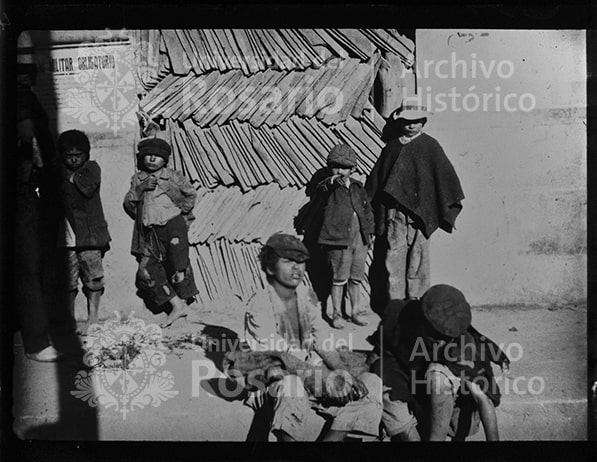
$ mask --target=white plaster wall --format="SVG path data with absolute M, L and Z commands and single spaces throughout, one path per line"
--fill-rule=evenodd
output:
M 435 113 L 426 126 L 427 132 L 438 139 L 458 172 L 466 197 L 453 235 L 438 231 L 432 238 L 432 283 L 450 283 L 462 289 L 473 304 L 521 304 L 576 303 L 586 300 L 586 78 L 585 32 L 581 31 L 511 31 L 417 30 L 418 93 Z

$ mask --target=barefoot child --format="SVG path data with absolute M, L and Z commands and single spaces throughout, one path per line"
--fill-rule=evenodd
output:
M 104 289 L 104 275 L 102 261 L 103 256 L 109 247 L 110 237 L 100 197 L 101 169 L 97 163 L 90 159 L 90 142 L 85 133 L 77 130 L 70 130 L 62 133 L 58 140 L 58 150 L 62 161 L 61 172 L 63 207 L 65 217 L 62 247 L 66 247 L 68 271 L 68 301 L 71 318 L 74 323 L 75 300 L 78 290 L 78 278 L 83 282 L 83 291 L 87 299 L 88 317 L 89 324 L 98 322 L 98 315 L 100 299 Z
M 170 326 L 176 319 L 186 316 L 186 302 L 191 301 L 198 292 L 194 280 L 189 258 L 188 221 L 192 220 L 192 212 L 196 197 L 196 191 L 187 178 L 179 172 L 167 167 L 171 149 L 170 145 L 162 139 L 155 137 L 142 139 L 138 145 L 138 162 L 140 171 L 134 174 L 131 180 L 131 186 L 124 199 L 125 212 L 135 220 L 132 251 L 139 263 L 136 279 L 138 294 L 150 309 L 165 307 L 169 303 L 172 308 L 162 327 Z

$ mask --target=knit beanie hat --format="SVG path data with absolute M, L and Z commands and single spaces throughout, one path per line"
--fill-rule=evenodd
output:
M 471 310 L 469 305 L 461 291 L 449 285 L 435 285 L 426 291 L 421 300 L 423 313 L 425 317 L 436 331 L 443 335 L 453 338 L 462 334 L 467 330 L 471 323 Z
M 345 144 L 338 144 L 332 148 L 327 158 L 327 163 L 328 165 L 332 164 L 344 167 L 355 167 L 357 163 L 356 154 L 353 148 Z
M 146 155 L 153 155 L 161 157 L 167 160 L 171 153 L 171 148 L 168 142 L 160 138 L 154 137 L 149 137 L 141 140 L 138 144 L 138 154 L 141 158 Z

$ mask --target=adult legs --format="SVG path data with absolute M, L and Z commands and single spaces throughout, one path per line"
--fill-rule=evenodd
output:
M 32 185 L 27 183 L 17 185 L 17 200 L 16 204 L 14 256 L 15 260 L 15 299 L 23 340 L 25 353 L 36 353 L 50 346 L 50 342 L 48 334 L 48 319 L 43 294 L 41 260 L 42 262 L 42 247 L 39 217 L 39 201 Z

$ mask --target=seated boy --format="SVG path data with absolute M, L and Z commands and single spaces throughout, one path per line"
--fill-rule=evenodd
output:
M 304 283 L 305 263 L 309 258 L 308 250 L 298 238 L 284 234 L 274 234 L 267 241 L 260 254 L 261 266 L 267 277 L 266 287 L 258 291 L 250 302 L 245 320 L 245 341 L 252 351 L 280 351 L 291 355 L 314 366 L 322 363 L 336 375 L 347 378 L 346 385 L 336 395 L 343 405 L 331 405 L 324 400 L 322 390 L 332 386 L 331 382 L 321 377 L 321 381 L 310 388 L 298 374 L 288 374 L 268 385 L 267 393 L 260 395 L 264 402 L 256 405 L 267 406 L 272 411 L 270 429 L 280 441 L 304 441 L 307 434 L 307 414 L 311 408 L 331 418 L 330 428 L 323 441 L 342 441 L 352 432 L 370 436 L 377 436 L 381 414 L 381 379 L 365 370 L 354 377 L 348 372 L 340 354 L 323 335 L 319 304 L 315 295 Z
M 332 285 L 331 292 L 333 309 L 332 326 L 337 329 L 345 328 L 341 307 L 346 286 L 350 298 L 352 314 L 347 317 L 356 325 L 363 326 L 368 325 L 360 306 L 360 287 L 365 271 L 365 263 L 374 228 L 373 215 L 367 194 L 361 183 L 350 177 L 357 165 L 356 152 L 347 144 L 339 144 L 332 149 L 327 159 L 327 169 L 318 173 L 314 178 L 308 191 L 309 195 L 320 195 L 323 203 L 323 219 L 317 241 L 325 251 L 332 270 Z
M 139 263 L 136 281 L 139 296 L 143 299 L 150 309 L 163 306 L 170 302 L 172 309 L 167 318 L 160 326 L 168 328 L 176 319 L 187 316 L 185 301 L 192 300 L 198 292 L 194 280 L 189 258 L 188 221 L 193 220 L 192 213 L 196 197 L 196 192 L 190 181 L 179 172 L 166 167 L 172 150 L 170 145 L 162 139 L 155 137 L 142 139 L 138 145 L 138 162 L 140 171 L 134 174 L 131 180 L 131 186 L 124 199 L 124 209 L 135 221 L 131 254 L 136 256 Z
M 370 363 L 373 371 L 380 374 L 389 391 L 384 394 L 384 412 L 382 420 L 390 436 L 398 435 L 403 439 L 412 440 L 414 433 L 412 429 L 416 422 L 411 410 L 422 404 L 428 411 L 422 418 L 429 427 L 429 441 L 444 441 L 450 432 L 456 438 L 466 436 L 468 429 L 454 428 L 458 421 L 457 416 L 470 407 L 477 409 L 488 441 L 498 440 L 497 422 L 495 408 L 500 403 L 500 392 L 491 368 L 491 362 L 501 365 L 503 372 L 508 370 L 509 359 L 498 346 L 471 326 L 471 309 L 460 291 L 448 285 L 436 285 L 427 290 L 421 299 L 408 302 L 397 300 L 392 301 L 385 311 L 383 319 L 376 333 L 368 339 L 375 347 Z M 409 403 L 408 408 L 400 403 Z M 394 412 L 400 408 L 401 413 Z
M 110 237 L 106 220 L 105 220 L 100 196 L 101 170 L 98 164 L 90 158 L 90 142 L 85 133 L 77 130 L 70 130 L 62 133 L 58 140 L 58 151 L 62 161 L 60 168 L 62 199 L 64 218 L 63 223 L 64 229 L 60 236 L 61 241 L 58 246 L 66 248 L 68 272 L 68 300 L 69 310 L 73 324 L 75 319 L 75 301 L 78 289 L 79 276 L 83 284 L 83 291 L 87 299 L 88 323 L 97 323 L 100 299 L 104 289 L 104 274 L 102 262 L 103 255 L 109 248 Z

